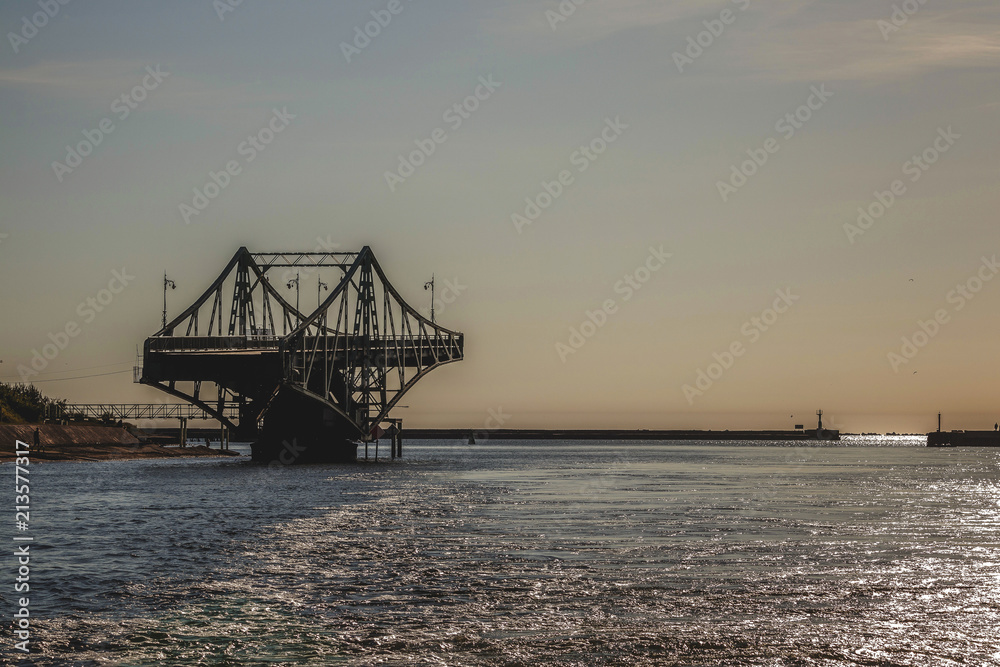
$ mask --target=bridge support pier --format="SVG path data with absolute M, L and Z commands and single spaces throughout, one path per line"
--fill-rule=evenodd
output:
M 402 457 L 402 438 L 401 434 L 402 426 L 402 420 L 398 418 L 389 418 L 384 421 L 391 423 L 384 433 L 388 437 L 390 446 L 392 460 Z
M 185 449 L 187 440 L 187 419 L 188 418 L 184 417 L 179 418 L 180 434 L 180 447 Z
M 397 427 L 392 434 L 390 442 L 392 453 L 392 459 L 402 458 L 402 440 L 400 431 Z
M 282 391 L 276 398 L 265 416 L 259 439 L 252 446 L 252 460 L 271 465 L 287 465 L 307 463 L 334 463 L 355 462 L 357 458 L 357 444 L 351 439 L 352 433 L 349 426 L 326 407 L 296 393 Z

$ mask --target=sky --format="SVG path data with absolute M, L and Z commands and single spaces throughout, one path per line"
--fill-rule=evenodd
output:
M 167 294 L 167 312 L 176 315 L 203 292 L 241 245 L 255 251 L 372 248 L 396 289 L 417 309 L 430 305 L 423 283 L 436 276 L 438 323 L 466 333 L 465 360 L 430 373 L 405 398 L 405 425 L 483 427 L 498 410 L 507 428 L 790 428 L 825 410 L 825 424 L 848 431 L 928 431 L 943 411 L 945 428 L 991 428 L 1000 417 L 1000 292 L 997 221 L 1000 166 L 1000 7 L 993 1 L 638 0 L 267 2 L 261 0 L 99 1 L 17 0 L 0 4 L 0 275 L 3 283 L 0 375 L 9 383 L 24 379 L 69 402 L 152 402 L 165 397 L 131 381 L 136 348 L 161 325 L 164 271 L 178 286 Z M 57 354 L 25 375 L 37 350 L 62 342 Z M 304 280 L 302 300 L 315 298 Z

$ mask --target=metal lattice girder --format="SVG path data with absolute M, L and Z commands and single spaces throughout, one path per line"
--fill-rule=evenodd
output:
M 464 335 L 430 322 L 404 301 L 388 280 L 369 247 L 355 253 L 252 253 L 241 247 L 220 275 L 196 302 L 146 341 L 142 381 L 188 401 L 222 421 L 232 424 L 222 408 L 228 397 L 239 404 L 241 419 L 260 419 L 279 390 L 285 387 L 332 410 L 353 426 L 359 437 L 366 438 L 418 379 L 437 366 L 463 359 Z M 337 267 L 344 275 L 322 303 L 308 317 L 291 306 L 271 284 L 266 272 L 278 267 Z M 216 383 L 218 407 L 212 408 L 212 398 L 200 398 L 199 389 L 202 381 Z M 223 332 L 223 315 L 229 295 L 229 328 Z M 177 387 L 177 382 L 192 382 L 195 388 L 187 393 Z M 209 324 L 204 334 L 198 320 L 203 310 Z
M 91 419 L 103 419 L 107 417 L 117 420 L 136 420 L 173 419 L 182 417 L 190 419 L 215 419 L 210 415 L 194 404 L 184 403 L 177 404 L 65 404 L 60 407 L 61 414 L 66 416 L 78 414 Z M 223 407 L 223 412 L 228 418 L 238 418 L 238 403 L 225 403 Z
M 418 379 L 437 366 L 463 359 L 463 335 L 432 323 L 407 304 L 389 282 L 371 250 L 366 246 L 326 299 L 302 325 L 282 341 L 289 363 L 288 381 L 328 403 L 353 422 L 364 433 L 386 418 L 391 410 Z
M 283 325 L 282 335 L 286 334 L 305 317 L 291 305 L 271 284 L 266 275 L 266 271 L 260 268 L 246 248 L 240 248 L 217 279 L 195 302 L 152 337 L 172 337 L 187 324 L 184 336 L 199 336 L 199 316 L 211 300 L 208 335 L 222 335 L 222 313 L 225 306 L 225 294 L 230 294 L 230 318 L 228 336 L 245 336 L 278 335 L 270 300 L 275 301 L 280 308 L 279 321 Z M 261 327 L 256 326 L 256 312 L 260 312 L 263 318 Z M 233 285 L 229 285 L 231 276 Z M 217 327 L 212 325 L 217 321 Z
M 252 253 L 251 257 L 260 268 L 265 271 L 270 268 L 312 268 L 335 267 L 346 269 L 352 265 L 359 253 L 353 252 L 314 252 L 306 253 L 284 252 L 268 252 L 266 253 Z

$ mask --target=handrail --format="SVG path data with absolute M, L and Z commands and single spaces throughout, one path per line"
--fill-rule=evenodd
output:
M 149 339 L 149 351 L 160 351 L 203 349 L 209 350 L 222 349 L 270 349 L 279 350 L 282 336 L 169 336 Z M 390 341 L 410 341 L 412 336 L 398 335 L 365 336 L 342 333 L 340 338 L 350 344 L 366 341 L 377 345 Z M 452 342 L 460 346 L 464 343 L 463 333 L 439 337 L 447 344 Z M 306 339 L 322 338 L 324 336 L 306 335 Z

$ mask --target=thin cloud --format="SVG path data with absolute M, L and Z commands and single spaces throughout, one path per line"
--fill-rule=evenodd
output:
M 558 11 L 559 3 L 553 0 L 542 3 L 499 4 L 485 22 L 488 29 L 500 37 L 516 41 L 519 48 L 537 52 L 579 49 L 601 40 L 630 38 L 621 33 L 637 30 L 635 38 L 662 50 L 666 62 L 674 51 L 683 50 L 686 35 L 694 35 L 703 30 L 702 21 L 716 19 L 722 10 L 731 9 L 739 19 L 708 49 L 714 56 L 698 64 L 703 75 L 714 77 L 734 76 L 779 81 L 825 81 L 848 80 L 877 82 L 925 74 L 930 71 L 997 66 L 1000 62 L 1000 13 L 994 5 L 981 1 L 945 11 L 926 4 L 885 40 L 878 20 L 890 21 L 892 4 L 877 7 L 868 2 L 828 2 L 813 0 L 751 0 L 744 14 L 741 3 L 692 0 L 666 3 L 647 0 L 588 1 L 552 29 L 545 12 Z
M 976 23 L 960 20 L 955 15 L 934 17 L 929 13 L 915 18 L 885 39 L 876 20 L 860 20 L 784 27 L 772 26 L 766 31 L 767 40 L 739 35 L 734 41 L 733 49 L 743 63 L 739 69 L 741 75 L 767 79 L 814 81 L 846 80 L 880 82 L 945 70 L 1000 66 L 1000 33 L 995 12 L 991 22 Z
M 26 67 L 0 70 L 0 85 L 33 87 L 32 93 L 49 93 L 67 95 L 92 95 L 99 92 L 135 85 L 136 76 L 140 77 L 147 63 L 120 60 L 74 61 L 49 61 L 35 63 Z
M 558 44 L 552 44 L 553 49 L 568 45 L 574 46 L 603 39 L 624 31 L 636 28 L 650 28 L 706 14 L 705 3 L 701 0 L 679 0 L 672 2 L 664 2 L 657 0 L 617 0 L 613 2 L 592 0 L 581 5 L 563 22 L 551 23 L 547 12 L 559 13 L 560 1 L 548 0 L 541 3 L 533 2 L 507 3 L 496 6 L 492 16 L 487 22 L 487 27 L 497 34 L 533 38 L 548 36 L 561 40 Z
M 148 104 L 152 107 L 184 113 L 225 110 L 237 107 L 277 103 L 288 101 L 257 81 L 220 86 L 182 73 L 171 65 L 130 60 L 96 60 L 92 61 L 44 61 L 22 68 L 0 70 L 0 90 L 14 88 L 28 89 L 32 95 L 53 97 L 63 101 L 70 100 L 80 104 L 104 108 L 121 95 L 128 92 L 147 76 L 146 68 L 159 66 L 161 72 L 169 74 L 164 83 L 164 94 L 155 95 Z

